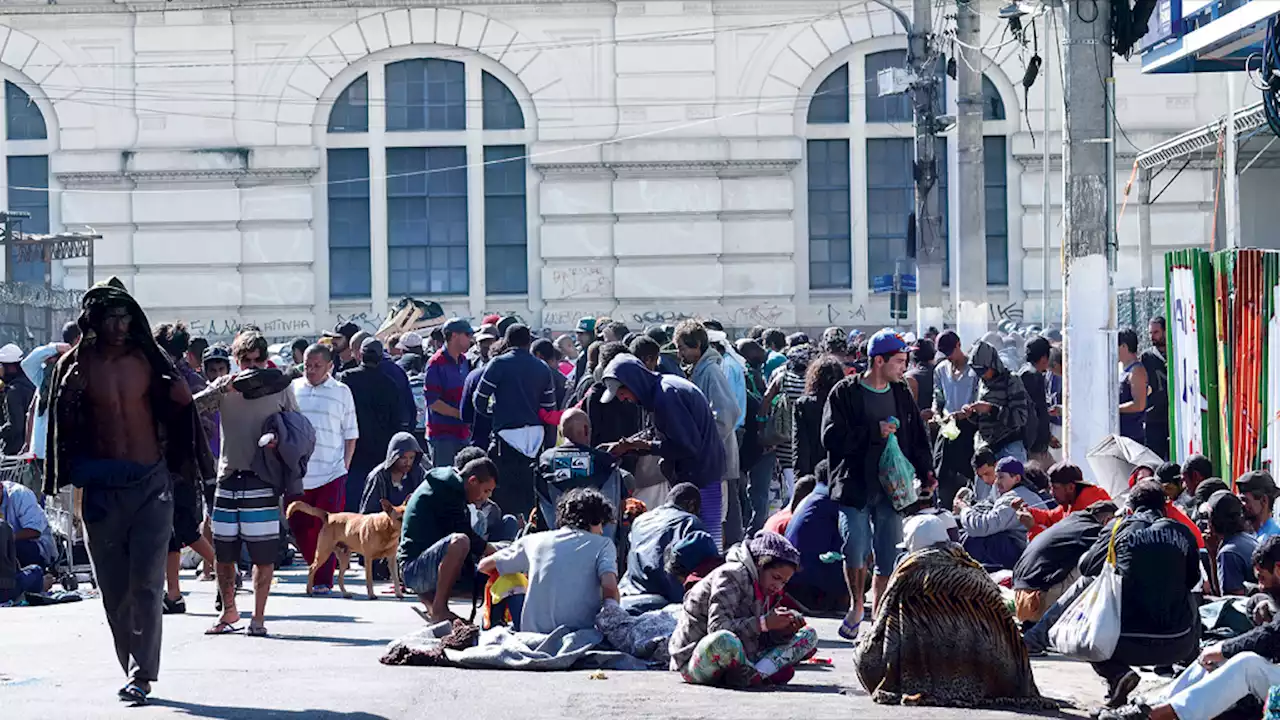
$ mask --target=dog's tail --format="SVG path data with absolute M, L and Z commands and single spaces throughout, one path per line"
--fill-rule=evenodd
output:
M 307 503 L 300 501 L 296 501 L 289 504 L 286 511 L 286 517 L 291 518 L 295 512 L 302 512 L 318 518 L 323 521 L 328 519 L 329 514 L 327 511 L 317 508 Z

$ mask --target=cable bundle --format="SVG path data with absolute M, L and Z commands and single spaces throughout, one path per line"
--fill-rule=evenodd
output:
M 1261 88 L 1266 119 L 1271 132 L 1280 136 L 1280 28 L 1277 23 L 1277 18 L 1273 17 L 1269 20 L 1265 37 L 1262 56 Z

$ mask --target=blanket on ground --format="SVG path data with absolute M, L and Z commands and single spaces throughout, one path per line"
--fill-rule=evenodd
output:
M 445 623 L 420 629 L 389 644 L 380 662 L 393 665 L 442 665 L 458 667 L 537 671 L 554 671 L 588 669 L 641 670 L 668 665 L 667 644 L 676 624 L 675 613 L 679 608 L 674 606 L 632 617 L 614 603 L 607 603 L 597 617 L 597 628 L 574 630 L 562 626 L 549 634 L 515 632 L 507 627 L 497 627 L 480 633 L 475 637 Z M 465 646 L 458 638 L 466 638 Z

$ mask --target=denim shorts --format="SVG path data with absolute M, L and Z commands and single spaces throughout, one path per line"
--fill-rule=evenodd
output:
M 454 535 L 447 535 L 425 550 L 416 558 L 405 562 L 401 569 L 401 576 L 406 587 L 413 592 L 420 595 L 435 592 L 438 580 L 440 565 L 444 559 Z
M 866 556 L 874 550 L 875 575 L 891 576 L 900 552 L 899 546 L 903 538 L 902 517 L 893 508 L 890 500 L 882 494 L 862 509 L 845 506 L 840 506 L 839 528 L 843 542 L 846 568 L 857 569 L 866 567 Z

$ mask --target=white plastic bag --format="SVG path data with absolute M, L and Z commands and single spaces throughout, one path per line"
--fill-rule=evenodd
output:
M 1118 520 L 1113 529 L 1106 562 L 1097 578 L 1069 607 L 1049 632 L 1051 644 L 1057 651 L 1071 658 L 1093 662 L 1109 660 L 1114 653 L 1121 631 L 1121 602 L 1122 580 L 1116 567 L 1115 552 L 1115 538 L 1122 521 Z

